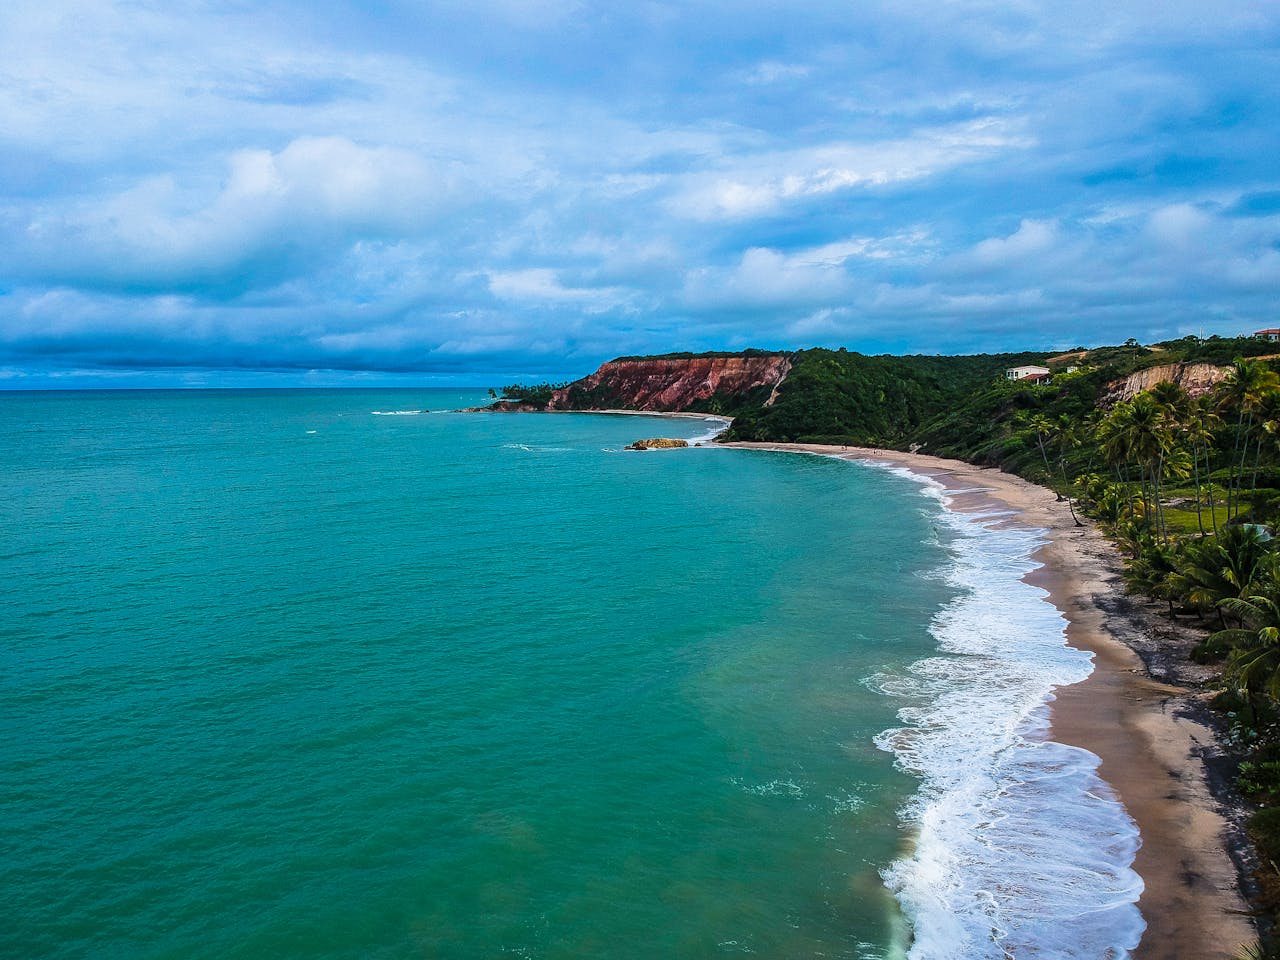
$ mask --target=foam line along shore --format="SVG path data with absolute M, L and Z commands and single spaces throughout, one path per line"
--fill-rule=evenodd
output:
M 1141 623 L 1118 624 L 1112 600 L 1122 592 L 1115 550 L 1092 525 L 1076 527 L 1065 504 L 1048 490 L 1002 472 L 920 454 L 812 444 L 734 443 L 732 447 L 820 454 L 905 469 L 936 484 L 949 510 L 985 519 L 986 527 L 1016 529 L 1035 541 L 1022 579 L 1039 589 L 1064 620 L 1062 625 L 1069 647 L 1093 655 L 1093 669 L 1077 682 L 1056 686 L 1046 713 L 1045 743 L 1077 748 L 1101 759 L 1096 773 L 1113 791 L 1138 828 L 1141 844 L 1132 861 L 1143 887 L 1138 905 L 1147 929 L 1133 955 L 1141 960 L 1173 960 L 1178 957 L 1229 958 L 1237 946 L 1254 938 L 1226 840 L 1228 826 L 1211 794 L 1203 755 L 1213 744 L 1213 732 L 1186 709 L 1196 695 L 1192 691 L 1157 682 L 1144 672 L 1141 660 L 1126 643 L 1126 631 L 1143 628 Z

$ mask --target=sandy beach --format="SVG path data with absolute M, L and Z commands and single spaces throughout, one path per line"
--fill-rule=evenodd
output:
M 1214 795 L 1211 785 L 1222 755 L 1211 728 L 1202 720 L 1207 693 L 1195 685 L 1209 673 L 1183 661 L 1192 637 L 1179 637 L 1155 609 L 1125 596 L 1120 578 L 1121 564 L 1114 547 L 1083 517 L 1079 527 L 1052 491 L 997 470 L 929 456 L 863 448 L 807 444 L 731 443 L 731 447 L 821 454 L 905 467 L 958 492 L 950 497 L 950 508 L 963 512 L 1014 511 L 1008 520 L 1045 530 L 1048 541 L 1033 558 L 1044 564 L 1027 579 L 1048 592 L 1050 601 L 1066 616 L 1068 642 L 1094 654 L 1095 669 L 1084 682 L 1059 689 L 1051 707 L 1052 739 L 1087 749 L 1101 758 L 1100 775 L 1112 786 L 1139 827 L 1143 842 L 1133 866 L 1146 885 L 1138 906 L 1148 926 L 1135 956 L 1142 960 L 1228 960 L 1256 936 L 1240 886 L 1237 858 L 1247 856 L 1239 821 Z

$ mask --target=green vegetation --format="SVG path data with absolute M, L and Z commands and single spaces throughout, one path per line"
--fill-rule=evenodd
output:
M 774 351 L 751 348 L 739 351 L 672 352 L 664 354 L 639 356 L 635 355 L 617 357 L 613 362 L 617 363 L 642 361 L 711 358 L 736 358 L 767 357 L 780 355 L 784 351 Z
M 1274 920 L 1280 909 L 1280 745 L 1280 543 L 1271 533 L 1280 518 L 1280 378 L 1275 370 L 1277 345 L 1254 339 L 1187 338 L 1146 347 L 1134 343 L 1061 355 L 1015 354 L 961 357 L 871 357 L 845 351 L 806 350 L 792 356 L 793 368 L 771 407 L 746 408 L 734 421 L 730 439 L 861 444 L 914 449 L 1002 468 L 1053 488 L 1076 510 L 1094 516 L 1125 552 L 1128 589 L 1162 601 L 1169 615 L 1202 624 L 1206 635 L 1192 659 L 1219 665 L 1221 693 L 1216 701 L 1230 727 L 1229 740 L 1241 758 L 1239 788 L 1258 808 L 1249 825 L 1260 856 L 1260 908 Z M 1220 369 L 1203 370 L 1192 394 L 1156 373 L 1128 382 L 1126 377 L 1154 366 L 1207 363 Z M 1048 383 L 1007 380 L 1005 369 L 1034 363 L 1052 370 Z M 1264 942 L 1245 956 L 1280 957 L 1274 945 Z
M 502 400 L 528 403 L 538 407 L 545 407 L 550 401 L 555 391 L 569 385 L 565 383 L 555 383 L 544 382 L 536 384 L 528 385 L 519 383 L 506 386 L 500 388 Z M 493 396 L 493 389 L 489 392 Z
M 1058 422 L 1067 417 L 1074 425 L 1093 416 L 1108 384 L 1140 370 L 1167 364 L 1197 362 L 1225 366 L 1234 359 L 1280 352 L 1276 344 L 1253 338 L 1188 338 L 1148 346 L 1130 345 L 1079 350 L 1059 355 L 1036 352 L 963 356 L 869 356 L 844 350 L 807 349 L 791 355 L 793 366 L 772 408 L 748 408 L 737 414 L 729 439 L 878 445 L 899 449 L 918 443 L 926 452 L 1004 468 L 1044 483 L 1056 470 L 1045 470 L 1039 444 L 1028 422 L 1037 414 Z M 1043 365 L 1055 374 L 1048 386 L 1007 380 L 1004 370 L 1021 365 Z
M 1055 355 L 1030 353 L 965 356 L 868 356 L 845 350 L 810 349 L 791 354 L 791 372 L 776 391 L 764 386 L 738 395 L 719 394 L 686 409 L 734 416 L 726 439 L 870 445 L 925 452 L 998 467 L 1057 490 L 1072 510 L 1093 516 L 1125 553 L 1127 587 L 1163 602 L 1170 617 L 1193 619 L 1206 633 L 1191 658 L 1219 665 L 1221 692 L 1214 703 L 1227 719 L 1240 762 L 1239 788 L 1258 808 L 1249 826 L 1260 855 L 1260 907 L 1275 920 L 1280 910 L 1280 752 L 1280 541 L 1271 538 L 1280 516 L 1280 386 L 1278 346 L 1256 338 L 1187 338 L 1146 346 L 1134 342 Z M 626 386 L 606 379 L 592 387 L 569 385 L 572 405 L 580 409 L 628 406 Z M 1158 371 L 1129 381 L 1129 376 L 1156 366 L 1203 363 L 1191 394 Z M 1025 364 L 1049 368 L 1049 382 L 1008 380 L 1004 371 Z M 504 387 L 503 395 L 537 403 L 552 387 Z M 1273 944 L 1263 942 L 1242 956 L 1280 958 Z M 671 360 L 734 354 L 669 354 Z M 1188 371 L 1170 366 L 1171 376 Z
M 904 357 L 868 356 L 844 350 L 812 349 L 793 354 L 791 370 L 773 406 L 748 408 L 736 415 L 730 438 L 742 440 L 821 442 L 898 446 L 910 441 L 923 425 L 1003 375 L 1008 367 L 1039 362 L 1045 355 L 1032 353 L 949 357 L 917 356 Z

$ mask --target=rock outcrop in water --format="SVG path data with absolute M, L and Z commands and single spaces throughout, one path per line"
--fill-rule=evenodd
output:
M 546 408 L 552 410 L 588 410 L 625 409 L 663 412 L 694 411 L 719 413 L 753 402 L 755 406 L 769 405 L 791 368 L 791 361 L 784 355 L 748 353 L 743 355 L 641 358 L 616 360 L 605 363 L 593 374 L 556 391 Z
M 1193 398 L 1208 394 L 1215 385 L 1226 378 L 1230 368 L 1222 367 L 1207 363 L 1175 363 L 1146 368 L 1110 383 L 1098 401 L 1100 406 L 1109 407 L 1133 397 L 1140 392 L 1150 389 L 1162 382 L 1172 382 L 1180 386 Z
M 686 448 L 690 445 L 687 440 L 668 438 L 653 438 L 649 439 L 638 440 L 628 446 L 624 449 L 639 451 L 654 449 Z
M 501 399 L 484 406 L 465 408 L 458 411 L 464 413 L 489 412 L 504 412 L 508 413 L 521 412 L 542 412 L 547 408 L 522 400 L 513 400 Z

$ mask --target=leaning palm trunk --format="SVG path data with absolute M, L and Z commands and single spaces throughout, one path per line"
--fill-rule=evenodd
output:
M 1240 438 L 1244 416 L 1243 406 L 1238 414 L 1237 424 L 1233 439 L 1233 448 L 1227 478 L 1226 516 L 1228 521 L 1231 519 L 1233 502 L 1233 483 L 1235 472 L 1235 465 L 1238 461 Z
M 1152 501 L 1150 489 L 1150 478 L 1145 464 L 1139 463 L 1141 493 L 1144 517 L 1149 523 L 1152 516 Z
M 1211 515 L 1211 522 L 1214 534 L 1217 535 L 1218 531 L 1218 527 L 1216 517 L 1216 503 L 1214 499 L 1212 473 L 1210 469 L 1210 458 L 1207 440 L 1203 443 L 1204 449 L 1207 483 L 1206 487 L 1208 503 Z
M 1120 467 L 1117 463 L 1113 469 L 1117 484 L 1124 492 L 1125 500 L 1125 505 L 1131 520 L 1134 515 L 1134 508 L 1133 499 L 1132 482 L 1127 479 L 1128 471 L 1122 472 Z
M 1068 492 L 1066 499 L 1072 519 L 1077 527 L 1083 527 L 1074 511 L 1074 507 L 1072 499 L 1070 495 L 1070 486 L 1065 467 L 1065 458 L 1060 458 L 1059 463 L 1060 471 L 1064 487 Z
M 1250 436 L 1252 432 L 1253 416 L 1252 409 L 1248 414 L 1247 420 L 1243 435 L 1243 447 L 1240 451 L 1238 464 L 1235 469 L 1235 482 L 1234 513 L 1229 511 L 1229 517 L 1239 517 L 1244 468 L 1246 463 Z
M 1163 453 L 1158 458 L 1152 473 L 1152 483 L 1158 533 L 1162 540 L 1167 542 L 1168 537 L 1160 489 L 1160 480 L 1163 469 Z
M 1254 494 L 1255 501 L 1257 497 L 1257 481 L 1262 445 L 1262 434 L 1260 430 L 1256 443 L 1254 462 L 1252 476 L 1252 490 Z
M 1201 537 L 1206 536 L 1202 515 L 1202 493 L 1199 469 L 1199 457 L 1198 444 L 1193 440 L 1191 445 L 1193 464 L 1193 475 L 1196 488 L 1196 508 L 1198 529 Z

